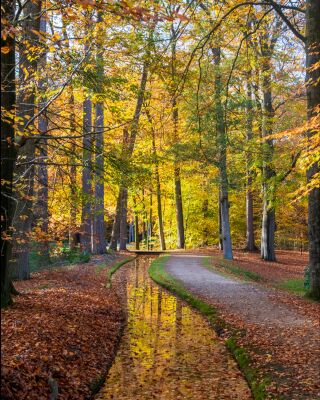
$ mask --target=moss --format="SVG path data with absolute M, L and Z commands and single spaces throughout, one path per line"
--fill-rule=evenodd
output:
M 257 282 L 262 281 L 264 280 L 262 276 L 257 273 L 250 271 L 247 270 L 239 266 L 236 266 L 229 261 L 225 260 L 219 259 L 216 257 L 207 257 L 203 259 L 204 266 L 209 269 L 213 269 L 220 272 L 225 272 L 230 274 L 235 275 L 244 279 L 253 281 Z M 211 260 L 214 260 L 215 264 L 216 265 L 212 265 Z
M 266 399 L 266 387 L 270 381 L 267 378 L 263 379 L 258 378 L 258 375 L 256 370 L 250 367 L 250 359 L 244 348 L 240 347 L 237 343 L 236 337 L 237 331 L 231 327 L 231 326 L 218 316 L 217 310 L 212 306 L 199 299 L 185 289 L 183 285 L 169 274 L 165 271 L 165 266 L 170 256 L 161 256 L 153 261 L 149 269 L 149 275 L 154 281 L 184 300 L 199 311 L 206 316 L 214 330 L 219 334 L 222 329 L 227 329 L 232 334 L 226 342 L 227 347 L 237 362 L 241 370 L 246 378 L 251 389 L 255 400 L 262 400 Z
M 290 292 L 292 292 L 299 295 L 305 295 L 307 291 L 306 290 L 304 286 L 304 280 L 302 279 L 290 279 L 280 283 L 278 286 L 281 289 L 286 290 Z
M 130 257 L 123 260 L 117 263 L 110 268 L 107 273 L 106 286 L 107 287 L 111 287 L 111 280 L 112 276 L 120 267 L 129 262 L 134 260 L 136 257 L 136 256 L 134 257 Z

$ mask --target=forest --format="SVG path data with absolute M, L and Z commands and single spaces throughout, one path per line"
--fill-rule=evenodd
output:
M 206 271 L 219 266 L 224 274 L 275 284 L 278 277 L 299 279 L 299 290 L 304 296 L 286 303 L 300 302 L 310 318 L 315 318 L 320 292 L 320 2 L 316 0 L 3 0 L 1 5 L 1 306 L 4 310 L 5 364 L 4 399 L 90 398 L 80 383 L 65 390 L 55 369 L 46 367 L 27 390 L 28 362 L 12 361 L 12 329 L 20 342 L 15 320 L 25 321 L 25 336 L 31 335 L 29 322 L 45 303 L 61 302 L 61 309 L 77 303 L 79 316 L 92 306 L 92 320 L 82 320 L 82 332 L 90 325 L 101 331 L 96 340 L 114 329 L 107 352 L 112 363 L 111 348 L 116 348 L 122 317 L 118 302 L 123 271 L 116 274 L 111 286 L 111 276 L 125 261 L 145 268 L 144 257 L 164 254 L 151 263 L 150 276 L 158 284 L 179 296 L 179 285 L 173 290 L 167 273 L 183 281 L 187 289 L 196 290 L 176 268 L 190 268 L 178 258 L 189 254 L 194 268 L 203 268 L 195 257 L 208 257 Z M 265 397 L 258 397 L 258 390 L 229 344 L 229 349 L 246 377 L 254 398 L 312 398 L 320 389 L 314 379 L 310 397 L 298 397 L 305 389 L 297 389 L 286 397 L 271 385 Z M 108 326 L 104 332 L 96 316 L 104 302 L 108 310 Z M 196 391 L 191 396 L 188 387 L 178 395 L 167 395 L 163 398 L 211 398 Z M 136 394 L 111 396 L 109 388 L 101 398 L 150 399 Z M 127 272 L 126 303 L 137 301 L 130 287 L 131 272 Z M 213 398 L 251 398 L 243 388 L 238 397 L 227 394 Z M 70 308 L 64 317 L 78 323 Z M 188 304 L 191 295 L 180 295 Z M 58 318 L 49 324 L 64 325 Z M 134 318 L 142 318 L 135 308 Z M 83 381 L 85 374 L 73 379 Z M 247 342 L 236 341 L 247 348 Z M 159 269 L 152 273 L 155 262 Z M 34 350 L 35 341 L 28 346 Z M 45 392 L 35 390 L 39 385 Z

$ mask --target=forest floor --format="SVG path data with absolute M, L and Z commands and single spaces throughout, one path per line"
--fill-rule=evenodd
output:
M 58 391 L 58 398 L 69 399 L 88 399 L 104 380 L 104 376 L 113 361 L 124 323 L 124 316 L 116 291 L 108 286 L 107 277 L 108 271 L 118 263 L 128 258 L 128 253 L 110 254 L 93 257 L 88 263 L 50 269 L 34 273 L 28 281 L 15 282 L 15 287 L 21 294 L 14 297 L 14 304 L 1 312 L 1 356 L 2 360 L 1 379 L 1 399 L 27 399 L 46 400 Z
M 268 398 L 298 400 L 320 398 L 320 373 L 319 369 L 320 355 L 320 337 L 319 324 L 320 304 L 279 289 L 279 284 L 292 279 L 302 279 L 305 262 L 305 255 L 298 259 L 297 254 L 282 252 L 278 254 L 279 263 L 266 263 L 259 260 L 259 255 L 249 255 L 239 252 L 235 254 L 235 262 L 224 263 L 217 252 L 213 255 L 205 251 L 187 255 L 177 254 L 170 257 L 166 267 L 168 273 L 176 278 L 194 295 L 217 309 L 220 317 L 237 332 L 237 341 L 240 346 L 245 348 L 251 359 L 251 367 L 255 369 L 261 377 L 269 377 L 270 381 L 267 387 Z M 231 334 L 227 328 L 221 335 L 227 337 Z M 211 258 L 205 257 L 200 253 L 210 254 Z M 247 281 L 257 281 L 252 283 Z
M 29 281 L 15 282 L 15 287 L 22 293 L 14 298 L 14 304 L 2 311 L 1 338 L 2 374 L 1 399 L 46 399 L 58 389 L 60 399 L 89 399 L 104 381 L 105 375 L 114 358 L 125 321 L 121 300 L 123 296 L 119 291 L 121 274 L 116 274 L 113 283 L 113 287 L 109 287 L 107 276 L 111 268 L 129 257 L 129 252 L 92 257 L 90 262 L 34 272 Z M 270 376 L 268 391 L 270 398 L 296 400 L 320 398 L 319 353 L 319 322 L 320 304 L 304 298 L 303 279 L 307 258 L 306 254 L 282 251 L 277 253 L 277 263 L 267 263 L 260 260 L 259 255 L 236 251 L 234 261 L 226 262 L 217 250 L 200 249 L 183 253 L 190 256 L 191 263 L 186 263 L 186 258 L 180 252 L 174 253 L 170 259 L 184 258 L 170 273 L 179 278 L 190 291 L 215 307 L 223 319 L 238 332 L 238 343 L 249 353 L 253 366 L 261 376 Z M 205 255 L 211 257 L 191 257 L 197 255 Z M 229 332 L 225 331 L 222 336 L 228 337 Z

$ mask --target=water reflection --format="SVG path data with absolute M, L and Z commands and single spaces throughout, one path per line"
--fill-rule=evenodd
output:
M 212 330 L 201 316 L 173 296 L 164 291 L 149 278 L 147 270 L 151 262 L 146 258 L 140 258 L 126 267 L 126 275 L 128 318 L 128 324 L 121 345 L 107 379 L 105 386 L 99 394 L 98 399 L 161 399 L 165 400 L 182 399 L 251 399 L 250 392 L 244 379 L 238 370 L 233 360 L 219 341 Z

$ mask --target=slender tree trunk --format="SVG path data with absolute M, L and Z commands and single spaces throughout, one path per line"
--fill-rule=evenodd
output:
M 203 224 L 202 237 L 202 246 L 208 246 L 208 236 L 209 232 L 208 231 L 207 222 L 209 207 L 209 200 L 206 198 L 205 198 L 202 203 Z
M 272 179 L 276 174 L 271 165 L 274 151 L 272 139 L 264 139 L 272 135 L 272 121 L 274 114 L 272 103 L 271 80 L 271 71 L 270 56 L 264 54 L 262 65 L 262 80 L 263 102 L 263 112 L 262 135 L 264 140 L 262 145 L 263 159 L 263 184 L 262 186 L 263 202 L 262 229 L 261 234 L 261 258 L 267 261 L 276 261 L 275 248 L 275 209 L 274 205 L 275 197 L 275 188 Z
M 251 168 L 252 158 L 250 152 L 250 142 L 253 137 L 253 104 L 251 82 L 251 72 L 250 68 L 247 72 L 247 94 L 246 117 L 246 139 L 248 147 L 246 158 L 246 224 L 246 250 L 250 252 L 258 250 L 255 244 L 254 228 L 253 207 L 252 179 L 252 175 Z
M 83 107 L 83 131 L 84 135 L 83 140 L 83 158 L 82 181 L 82 209 L 81 232 L 81 246 L 83 251 L 91 252 L 92 246 L 91 238 L 92 228 L 92 179 L 91 175 L 92 167 L 92 139 L 91 135 L 92 123 L 92 102 L 88 97 L 84 100 Z
M 9 263 L 12 253 L 12 240 L 10 240 L 12 232 L 11 230 L 14 210 L 15 206 L 13 199 L 13 174 L 16 157 L 16 151 L 14 145 L 15 132 L 14 127 L 14 118 L 16 99 L 15 72 L 15 39 L 13 30 L 13 35 L 7 35 L 5 39 L 1 34 L 1 46 L 10 49 L 5 53 L 1 52 L 1 109 L 10 115 L 5 119 L 1 118 L 1 222 L 1 295 L 1 307 L 5 307 L 12 302 L 11 295 L 11 280 L 9 268 Z M 2 18 L 4 18 L 10 23 L 13 19 L 15 11 L 15 2 L 8 0 L 1 1 L 2 14 Z
M 77 218 L 77 194 L 76 190 L 77 184 L 77 177 L 76 156 L 76 143 L 74 138 L 71 143 L 70 170 L 70 196 L 71 202 L 70 211 L 69 234 L 69 249 L 74 250 L 77 244 L 76 235 L 76 230 L 75 230 Z M 73 88 L 71 86 L 71 93 L 69 98 L 70 114 L 70 133 L 72 134 L 76 132 L 75 108 Z
M 128 237 L 127 230 L 127 208 L 128 192 L 126 187 L 122 187 L 121 190 L 121 196 L 120 194 L 121 199 L 121 203 L 120 222 L 120 244 L 119 249 L 122 250 L 126 250 L 126 246 Z
M 174 180 L 175 200 L 176 212 L 177 234 L 177 248 L 182 250 L 185 246 L 185 234 L 184 223 L 183 208 L 183 204 L 181 186 L 181 181 L 179 161 L 175 158 L 174 165 Z M 175 142 L 178 142 L 178 110 L 175 97 L 172 102 L 173 109 L 172 114 L 174 134 L 174 138 Z
M 183 211 L 182 196 L 181 189 L 181 185 L 180 168 L 177 163 L 175 163 L 174 168 L 174 172 L 175 194 L 176 215 L 177 227 L 177 248 L 182 250 L 185 246 L 184 226 Z
M 41 255 L 41 264 L 44 265 L 48 264 L 50 262 L 49 251 L 48 231 L 49 221 L 48 198 L 48 171 L 46 163 L 47 157 L 48 157 L 47 142 L 45 139 L 41 145 L 39 154 L 41 161 L 41 163 L 38 168 L 38 188 L 36 209 L 37 217 L 37 226 L 41 228 L 42 235 L 44 236 L 38 248 Z M 47 121 L 41 121 L 47 119 L 43 117 L 39 119 L 39 130 L 42 132 L 46 132 L 47 128 Z M 41 130 L 45 128 L 45 131 Z
M 38 250 L 41 255 L 41 266 L 50 263 L 48 233 L 49 220 L 48 199 L 48 170 L 46 162 L 47 161 L 48 153 L 47 139 L 42 139 L 42 141 L 39 152 L 40 162 L 38 169 L 38 188 L 36 209 L 37 219 L 37 226 L 39 226 L 44 237 L 39 245 Z M 48 130 L 48 117 L 43 113 L 38 120 L 38 127 L 40 134 L 46 135 Z M 38 69 L 45 71 L 47 67 L 46 51 L 41 58 Z M 40 20 L 40 32 L 45 35 L 46 32 L 46 19 L 43 15 Z M 39 83 L 39 88 L 42 93 L 44 93 L 47 86 L 47 82 L 46 78 L 42 78 Z M 43 107 L 46 101 L 43 96 L 39 104 L 39 110 Z
M 145 204 L 144 189 L 142 191 L 142 238 L 143 242 L 149 241 L 148 240 L 147 223 L 147 216 Z
M 95 142 L 95 195 L 94 230 L 93 235 L 94 245 L 94 253 L 101 254 L 105 253 L 106 249 L 105 229 L 104 222 L 104 158 L 103 154 L 104 140 L 104 109 L 103 98 L 96 102 L 95 109 L 96 114 L 95 127 L 96 130 L 95 135 L 96 144 Z M 103 51 L 99 50 L 96 57 L 97 65 L 98 89 L 101 94 L 103 91 L 103 78 L 104 74 L 103 61 Z M 102 13 L 98 12 L 97 22 L 101 24 L 103 21 Z
M 138 250 L 139 250 L 139 219 L 138 212 L 136 208 L 136 200 L 134 197 L 134 208 L 135 206 L 134 213 L 134 231 L 135 245 L 135 249 Z
M 159 235 L 161 250 L 166 250 L 165 238 L 164 231 L 163 217 L 162 213 L 161 192 L 161 187 L 159 173 L 158 167 L 156 165 L 156 176 L 157 196 L 157 203 L 158 223 Z
M 310 125 L 316 125 L 319 130 L 320 81 L 320 68 L 310 68 L 320 62 L 320 26 L 319 22 L 320 8 L 320 2 L 317 0 L 307 0 L 306 15 L 306 65 L 307 71 L 306 78 L 308 118 Z M 309 247 L 310 288 L 310 294 L 315 298 L 320 298 L 320 190 L 319 186 L 314 181 L 312 187 L 308 195 L 308 225 Z M 308 183 L 312 183 L 319 171 L 319 162 L 315 161 L 309 168 L 307 172 L 307 177 Z M 312 128 L 308 132 L 308 136 L 311 144 L 317 132 L 317 129 Z
M 101 254 L 105 253 L 106 247 L 105 235 L 104 218 L 104 165 L 103 148 L 104 144 L 103 135 L 104 117 L 103 104 L 104 103 L 100 102 L 96 104 L 96 129 L 101 131 L 95 133 L 96 140 L 95 153 L 96 157 L 95 164 L 95 204 L 94 227 L 94 237 L 96 241 L 96 253 Z
M 150 246 L 151 250 L 153 247 L 153 243 L 152 239 L 153 235 L 153 212 L 152 208 L 153 202 L 153 196 L 151 191 L 150 196 L 150 200 L 149 217 L 149 228 Z
M 14 279 L 29 279 L 30 275 L 29 261 L 30 239 L 32 229 L 33 215 L 32 210 L 34 191 L 35 168 L 34 164 L 35 154 L 35 140 L 27 140 L 25 145 L 21 147 L 18 153 L 18 158 L 15 170 L 16 189 L 16 194 L 18 202 L 13 224 L 15 229 L 14 242 L 14 253 L 12 269 Z M 23 35 L 19 48 L 20 66 L 20 82 L 23 84 L 19 91 L 17 113 L 20 118 L 19 129 L 21 137 L 26 137 L 30 135 L 29 131 L 25 129 L 27 122 L 35 114 L 35 74 L 37 70 L 39 60 L 35 57 L 30 60 L 28 47 L 30 43 L 37 43 L 39 38 L 37 32 L 39 33 L 40 25 L 41 0 L 26 3 L 24 10 L 24 20 L 22 24 Z
M 177 248 L 181 249 L 185 247 L 185 232 L 184 228 L 183 207 L 180 170 L 179 162 L 175 155 L 174 166 L 174 184 L 175 196 L 176 212 L 177 234 Z M 172 24 L 171 30 L 172 38 L 171 36 L 172 43 L 171 48 L 172 52 L 171 57 L 171 75 L 173 84 L 172 93 L 172 113 L 173 133 L 173 137 L 174 143 L 178 143 L 179 139 L 178 134 L 178 127 L 179 121 L 178 108 L 175 91 L 176 69 L 176 52 L 177 32 Z
M 222 252 L 223 248 L 223 244 L 222 227 L 222 221 L 221 210 L 220 193 L 220 189 L 219 191 L 219 198 L 218 202 L 219 204 L 218 209 L 218 213 L 219 231 L 219 248 Z
M 115 219 L 114 217 L 112 232 L 111 237 L 110 244 L 109 248 L 115 251 L 117 250 L 117 243 L 119 238 L 120 230 L 120 223 L 121 203 L 121 190 L 119 187 L 119 193 L 117 198 L 117 202 L 115 214 Z
M 215 105 L 216 127 L 217 140 L 219 152 L 219 164 L 220 186 L 220 200 L 221 220 L 221 224 L 223 248 L 224 259 L 233 259 L 229 215 L 228 185 L 227 162 L 227 147 L 226 128 L 224 120 L 224 113 L 221 99 L 222 93 L 222 87 L 220 65 L 221 54 L 220 51 L 220 46 L 212 49 L 214 57 L 215 71 Z
M 166 250 L 164 231 L 163 217 L 162 213 L 161 192 L 161 187 L 159 171 L 159 163 L 156 149 L 155 132 L 154 128 L 152 124 L 152 120 L 149 111 L 147 111 L 147 116 L 149 121 L 151 125 L 152 138 L 152 142 L 153 160 L 155 169 L 156 191 L 157 204 L 158 222 L 159 237 L 161 250 Z

